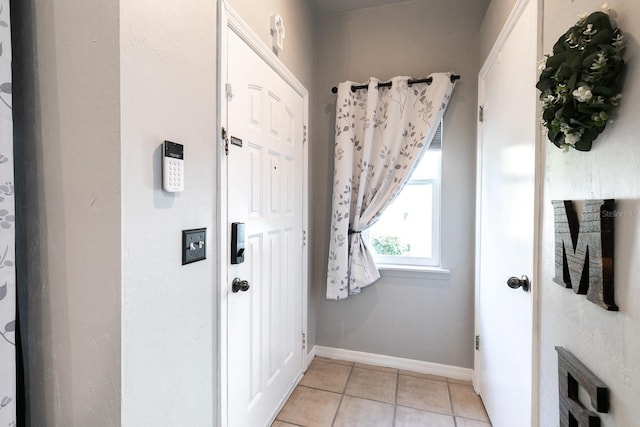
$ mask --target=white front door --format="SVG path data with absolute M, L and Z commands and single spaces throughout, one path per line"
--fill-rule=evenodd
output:
M 520 1 L 517 11 L 522 13 L 506 25 L 512 31 L 497 44 L 480 74 L 479 91 L 479 102 L 482 107 L 483 122 L 479 123 L 478 189 L 477 300 L 476 327 L 479 338 L 479 349 L 476 353 L 476 388 L 480 393 L 494 427 L 532 426 L 533 332 L 533 292 L 510 288 L 506 283 L 511 276 L 519 279 L 525 274 L 536 286 L 534 264 L 534 240 L 536 213 L 535 171 L 536 159 L 537 100 L 536 96 L 537 8 L 536 0 Z
M 232 239 L 231 223 L 244 223 L 244 263 L 228 265 L 226 294 L 227 308 L 227 398 L 228 426 L 233 427 L 257 427 L 268 425 L 295 385 L 302 371 L 303 171 L 303 141 L 304 99 L 237 35 L 228 30 L 227 43 L 228 60 L 226 73 L 230 89 L 227 98 L 227 127 L 229 139 L 227 162 L 227 214 L 229 243 Z M 235 278 L 248 282 L 234 291 L 231 284 Z

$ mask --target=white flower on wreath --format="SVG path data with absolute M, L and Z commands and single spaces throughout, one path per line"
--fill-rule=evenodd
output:
M 579 101 L 580 102 L 587 102 L 593 98 L 593 94 L 592 93 L 591 88 L 590 88 L 586 86 L 580 86 L 580 87 L 572 92 L 573 97 Z
M 585 21 L 589 14 L 586 12 L 582 12 L 582 13 L 578 15 L 579 20 L 577 23 L 577 25 L 581 25 L 584 24 Z
M 593 28 L 593 24 L 588 24 L 586 28 L 583 32 L 584 35 L 587 36 L 592 36 L 596 34 L 598 30 L 596 29 L 595 31 Z
M 565 135 L 565 143 L 571 146 L 575 146 L 576 143 L 580 141 L 581 137 L 582 136 L 578 133 L 570 133 Z
M 603 68 L 607 65 L 607 59 L 603 52 L 599 52 L 597 56 L 591 66 L 590 69 L 594 71 L 597 71 Z
M 549 57 L 548 53 L 547 55 L 546 53 L 540 61 L 538 61 L 537 66 L 538 70 L 542 71 L 543 70 L 546 68 L 546 62 Z
M 571 127 L 566 123 L 560 123 L 560 130 L 564 135 L 564 143 L 562 147 L 566 151 L 580 141 L 584 131 L 581 129 L 577 130 Z
M 545 109 L 552 105 L 556 100 L 554 96 L 552 95 L 546 95 L 542 100 L 542 104 L 544 109 Z

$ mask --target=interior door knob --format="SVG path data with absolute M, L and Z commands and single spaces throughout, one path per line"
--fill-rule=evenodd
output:
M 530 283 L 529 278 L 525 275 L 524 275 L 519 279 L 516 277 L 512 277 L 508 279 L 507 284 L 509 287 L 513 289 L 522 288 L 522 290 L 526 292 L 529 291 L 530 287 Z
M 235 277 L 232 283 L 232 293 L 236 293 L 240 291 L 245 292 L 249 290 L 250 286 L 247 280 L 240 280 L 242 279 Z

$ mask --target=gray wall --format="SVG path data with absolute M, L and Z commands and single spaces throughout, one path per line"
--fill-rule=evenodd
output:
M 313 274 L 314 297 L 317 303 L 317 345 L 382 354 L 469 368 L 473 366 L 475 156 L 478 56 L 478 32 L 488 1 L 437 0 L 409 2 L 323 17 L 317 21 L 317 68 L 315 114 L 316 135 L 312 149 L 313 173 L 312 195 L 313 203 Z M 452 70 L 462 75 L 446 114 L 444 128 L 442 209 L 442 267 L 452 270 L 450 280 L 402 279 L 395 277 L 384 277 L 358 295 L 342 301 L 325 301 L 327 255 L 333 169 L 333 134 L 335 115 L 335 96 L 330 91 L 331 87 L 344 80 L 364 81 L 371 75 L 385 80 L 396 75 L 425 76 L 432 72 Z
M 270 16 L 277 13 L 283 18 L 286 31 L 283 51 L 278 54 L 279 58 L 286 66 L 300 81 L 308 90 L 312 90 L 313 76 L 313 52 L 314 48 L 313 31 L 313 1 L 307 0 L 228 0 L 229 5 L 235 10 L 267 46 L 272 46 L 272 39 L 270 33 Z
M 28 312 L 22 314 L 28 325 L 28 394 L 30 426 L 120 426 L 120 284 L 121 280 L 120 149 L 119 2 L 90 3 L 78 0 L 59 2 L 28 0 L 11 3 L 20 20 L 12 22 L 21 36 L 15 40 L 16 65 L 21 70 L 15 74 L 17 129 L 24 159 L 22 167 L 24 187 L 19 187 L 24 205 L 24 250 L 19 280 L 26 292 Z
M 636 0 L 621 0 L 611 3 L 628 44 L 627 56 L 629 65 L 624 88 L 624 98 L 614 120 L 594 143 L 592 151 L 586 153 L 572 152 L 565 154 L 547 141 L 544 172 L 543 223 L 541 240 L 541 353 L 540 426 L 557 425 L 558 397 L 557 357 L 554 346 L 563 346 L 573 353 L 609 387 L 611 400 L 610 414 L 600 414 L 603 427 L 639 425 L 640 365 L 637 358 L 640 353 L 640 293 L 637 288 L 640 275 L 640 173 L 638 169 L 640 122 L 637 100 L 640 96 L 640 67 L 637 60 L 640 56 L 640 3 Z M 615 299 L 620 308 L 620 312 L 608 312 L 589 302 L 585 298 L 552 282 L 554 275 L 554 218 L 551 200 L 579 200 L 615 198 L 620 216 L 615 219 Z M 580 12 L 600 10 L 601 0 L 544 0 L 543 51 L 550 52 L 554 43 L 570 26 L 574 25 Z
M 491 50 L 498 36 L 515 5 L 517 0 L 492 0 L 486 12 L 480 28 L 479 43 L 479 53 L 480 65 L 481 67 Z

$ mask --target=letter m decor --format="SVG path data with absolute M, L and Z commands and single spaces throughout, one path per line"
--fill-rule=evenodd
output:
M 575 293 L 585 295 L 589 301 L 609 311 L 619 311 L 614 301 L 614 217 L 615 199 L 605 200 L 585 200 L 582 212 L 582 219 L 579 223 L 573 201 L 553 201 L 555 220 L 555 276 L 553 281 L 567 288 L 573 288 Z

